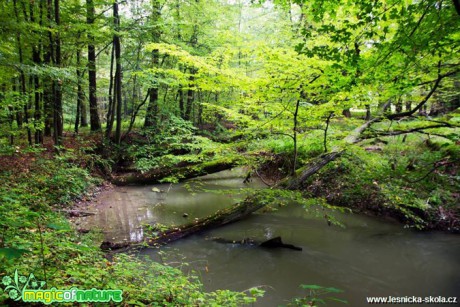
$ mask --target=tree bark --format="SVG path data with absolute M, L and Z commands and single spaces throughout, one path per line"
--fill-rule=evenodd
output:
M 144 124 L 144 127 L 157 127 L 159 108 L 158 102 L 159 92 L 159 85 L 157 81 L 155 81 L 155 84 L 149 88 L 149 104 L 148 106 Z M 160 28 L 158 24 L 160 20 L 161 14 L 161 8 L 160 4 L 158 0 L 154 0 L 152 3 L 152 21 L 154 24 L 152 34 L 152 41 L 156 43 L 160 42 L 160 38 L 161 34 Z M 155 49 L 152 52 L 152 65 L 154 68 L 159 66 L 159 50 Z M 157 77 L 155 74 L 155 78 Z
M 114 82 L 113 70 L 114 64 L 114 50 L 115 52 L 114 42 L 115 38 L 113 38 L 112 43 L 112 47 L 110 64 L 109 81 L 109 87 L 108 100 L 109 100 L 107 113 L 106 118 L 106 130 L 105 135 L 108 140 L 111 136 L 112 128 L 113 128 L 114 116 Z
M 349 108 L 347 109 L 342 110 L 342 115 L 346 117 L 347 118 L 351 118 L 351 113 Z
M 192 111 L 194 99 L 194 89 L 193 91 L 195 77 L 196 69 L 190 67 L 189 85 L 188 84 L 189 87 L 187 91 L 186 103 L 184 117 L 185 120 L 192 120 Z
M 293 144 L 294 148 L 293 157 L 293 164 L 292 168 L 291 175 L 294 175 L 296 170 L 297 160 L 298 153 L 297 142 L 297 136 L 298 116 L 298 112 L 300 104 L 300 99 L 298 99 L 296 103 L 295 111 L 293 117 Z
M 34 91 L 34 104 L 35 108 L 34 113 L 35 142 L 37 144 L 43 144 L 43 133 L 39 126 L 41 119 L 41 102 L 40 85 L 39 78 L 37 74 L 33 74 L 32 76 Z M 38 44 L 32 46 L 32 59 L 35 65 L 41 65 L 40 53 L 41 37 Z M 34 2 L 30 2 L 30 15 L 30 20 L 32 24 L 36 22 L 34 11 Z M 40 20 L 40 26 L 42 26 L 42 22 Z M 36 31 L 33 32 L 37 35 Z
M 116 131 L 115 138 L 117 144 L 121 144 L 121 136 L 122 114 L 122 78 L 121 55 L 121 45 L 120 38 L 117 32 L 115 33 L 114 39 L 115 59 L 116 63 L 115 80 L 115 93 L 114 97 L 116 101 Z M 118 11 L 118 3 L 116 0 L 113 5 L 114 16 L 115 24 L 116 31 L 119 31 L 120 23 L 120 19 Z
M 98 112 L 97 100 L 97 96 L 96 69 L 96 55 L 94 41 L 94 37 L 89 31 L 88 36 L 89 45 L 88 43 L 88 67 L 89 89 L 90 122 L 91 131 L 101 131 L 101 124 Z M 87 23 L 92 30 L 93 26 L 95 21 L 95 6 L 93 0 L 86 0 L 87 12 Z
M 53 81 L 54 87 L 54 105 L 53 112 L 54 134 L 54 141 L 56 145 L 60 145 L 62 141 L 63 131 L 63 119 L 62 96 L 62 80 L 58 79 Z M 60 28 L 59 30 L 60 22 L 60 4 L 59 0 L 54 0 L 54 9 L 55 21 L 57 28 L 58 26 L 55 36 L 55 44 L 56 48 L 55 53 L 55 66 L 59 68 L 61 67 L 61 49 Z
M 75 126 L 74 130 L 78 135 L 79 129 L 79 122 L 83 128 L 83 124 L 81 119 L 86 118 L 86 115 L 82 114 L 85 110 L 86 113 L 86 108 L 84 108 L 84 104 L 85 96 L 84 94 L 82 82 L 83 74 L 81 70 L 81 51 L 82 50 L 78 49 L 76 55 L 77 67 L 76 71 L 77 79 L 77 109 L 75 121 Z
M 23 107 L 24 111 L 24 122 L 26 123 L 27 135 L 29 145 L 32 145 L 32 137 L 30 129 L 28 125 L 29 119 L 28 110 L 29 110 L 28 106 L 28 102 L 25 102 Z M 23 52 L 21 36 L 20 32 L 16 32 L 16 37 L 17 45 L 18 49 L 19 63 L 22 64 L 24 59 L 23 56 Z M 25 74 L 22 68 L 20 70 L 20 83 L 21 93 L 24 97 L 27 95 L 26 78 Z M 17 22 L 20 23 L 19 14 L 17 6 L 17 0 L 13 1 L 15 15 L 16 19 Z

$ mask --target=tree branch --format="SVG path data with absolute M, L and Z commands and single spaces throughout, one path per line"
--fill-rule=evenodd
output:
M 437 89 L 441 81 L 445 76 L 445 75 L 438 74 L 438 78 L 436 79 L 435 83 L 430 91 L 425 97 L 416 107 L 409 111 L 394 114 L 390 114 L 385 116 L 386 118 L 391 120 L 407 116 L 411 116 L 412 115 L 422 107 L 431 97 Z
M 399 135 L 406 134 L 423 131 L 427 129 L 444 128 L 457 128 L 459 127 L 446 123 L 445 124 L 433 125 L 424 127 L 420 127 L 407 130 L 399 130 L 387 132 L 376 132 L 378 133 L 371 135 L 373 136 L 367 136 L 361 137 L 361 140 L 385 136 L 395 136 Z

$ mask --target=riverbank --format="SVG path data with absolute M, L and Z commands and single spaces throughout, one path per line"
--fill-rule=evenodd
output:
M 83 289 L 123 289 L 123 305 L 161 304 L 166 306 L 189 305 L 200 305 L 204 302 L 211 302 L 218 305 L 240 306 L 252 302 L 261 293 L 257 291 L 240 292 L 224 291 L 204 292 L 198 277 L 191 275 L 184 275 L 179 269 L 151 261 L 141 261 L 133 256 L 120 254 L 108 260 L 100 249 L 101 234 L 94 231 L 79 231 L 69 224 L 67 217 L 78 213 L 84 202 L 93 200 L 93 196 L 108 187 L 103 184 L 103 179 L 92 176 L 90 166 L 99 158 L 92 153 L 88 155 L 89 147 L 77 146 L 70 148 L 63 148 L 57 156 L 54 151 L 40 148 L 17 148 L 13 154 L 2 155 L 0 177 L 3 184 L 0 188 L 0 224 L 2 228 L 0 243 L 0 279 L 12 276 L 16 270 L 23 275 L 33 274 L 37 280 L 45 281 L 47 288 L 69 289 L 74 286 Z M 16 304 L 11 293 L 0 291 L 0 302 L 10 305 Z M 93 174 L 99 173 L 95 169 Z

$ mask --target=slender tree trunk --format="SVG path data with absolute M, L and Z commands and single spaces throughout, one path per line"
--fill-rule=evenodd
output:
M 83 73 L 80 68 L 81 66 L 81 51 L 82 50 L 78 49 L 76 54 L 77 66 L 76 75 L 77 73 L 77 109 L 75 121 L 75 126 L 74 130 L 78 135 L 79 129 L 79 125 L 80 121 L 83 116 L 82 114 L 85 97 L 83 89 L 82 79 L 83 77 Z
M 401 97 L 399 97 L 397 103 L 395 105 L 395 112 L 397 113 L 401 113 L 403 108 L 402 100 Z
M 158 118 L 159 108 L 158 102 L 159 92 L 159 85 L 157 81 L 149 90 L 149 104 L 147 108 L 147 111 L 144 124 L 144 127 L 156 127 Z M 152 37 L 152 41 L 156 43 L 160 42 L 161 30 L 158 24 L 160 20 L 161 14 L 161 6 L 159 0 L 152 0 L 152 10 L 151 19 L 153 23 Z M 158 67 L 159 63 L 159 51 L 156 49 L 152 51 L 152 67 Z
M 157 123 L 157 120 L 159 109 L 158 103 L 159 91 L 158 85 L 155 86 L 150 88 L 149 91 L 149 102 L 145 119 L 144 126 L 145 127 L 156 127 Z M 159 54 L 158 50 L 153 50 L 152 55 L 152 62 L 154 66 L 157 66 L 159 62 Z
M 23 120 L 22 113 L 21 109 L 19 107 L 18 109 L 14 108 L 15 119 L 17 123 L 18 128 L 22 128 L 23 124 Z M 18 92 L 19 90 L 18 80 L 17 79 L 13 79 L 12 87 L 12 91 L 14 92 Z
M 82 97 L 83 99 L 79 102 L 81 102 L 80 122 L 80 127 L 88 127 L 88 123 L 87 114 L 88 114 L 87 107 L 87 103 L 84 94 L 83 90 L 82 93 Z
M 365 105 L 366 111 L 366 115 L 365 119 L 366 121 L 370 120 L 371 116 L 370 105 Z
M 327 143 L 327 136 L 328 130 L 330 123 L 330 121 L 334 113 L 335 112 L 330 112 L 330 113 L 326 120 L 326 126 L 324 130 L 324 139 L 323 137 L 324 152 L 326 153 L 328 152 Z
M 109 101 L 108 109 L 106 118 L 107 118 L 106 134 L 106 138 L 110 138 L 113 126 L 114 118 L 114 89 L 113 91 L 114 84 L 113 69 L 114 65 L 115 41 L 115 36 L 113 39 L 111 57 L 110 65 L 109 80 L 109 93 L 108 97 Z
M 293 143 L 294 148 L 293 157 L 293 164 L 291 172 L 291 175 L 294 175 L 295 173 L 297 162 L 298 151 L 297 144 L 297 136 L 298 116 L 298 112 L 300 104 L 300 99 L 298 99 L 296 103 L 296 106 L 293 118 Z
M 27 132 L 27 136 L 29 145 L 32 145 L 32 137 L 30 127 L 28 126 L 29 120 L 28 109 L 28 103 L 25 99 L 24 102 L 24 121 L 26 124 Z M 21 67 L 20 74 L 20 87 L 22 96 L 24 97 L 27 95 L 26 78 L 25 74 L 22 68 Z M 16 34 L 16 39 L 18 47 L 19 63 L 23 65 L 23 51 L 22 46 L 21 33 L 18 31 Z M 21 22 L 19 18 L 19 13 L 17 7 L 17 0 L 14 0 L 13 3 L 16 20 L 19 24 Z
M 410 111 L 411 109 L 411 105 L 412 105 L 411 101 L 406 101 L 405 106 L 405 111 Z
M 98 112 L 97 97 L 96 70 L 96 55 L 94 41 L 94 36 L 89 33 L 88 38 L 89 43 L 88 46 L 88 69 L 89 91 L 90 122 L 91 127 L 91 131 L 101 131 L 101 124 Z M 87 24 L 91 27 L 93 27 L 95 20 L 95 8 L 93 0 L 86 0 L 87 12 Z
M 179 86 L 178 94 L 179 104 L 180 117 L 184 119 L 185 119 L 185 114 L 184 97 L 184 92 L 182 88 L 182 86 Z
M 32 75 L 32 79 L 34 91 L 34 104 L 35 108 L 34 113 L 35 142 L 37 144 L 43 143 L 43 134 L 40 128 L 41 114 L 41 102 L 40 87 L 39 78 L 37 74 Z M 35 65 L 40 65 L 41 63 L 40 56 L 40 52 L 41 38 L 38 44 L 32 46 L 32 59 Z M 35 19 L 34 8 L 34 2 L 30 2 L 29 9 L 30 7 L 30 20 L 33 25 L 36 21 Z M 40 26 L 43 24 L 40 20 Z M 33 34 L 37 34 L 35 30 Z M 39 11 L 42 11 L 41 7 Z
M 193 87 L 194 89 L 194 84 L 196 69 L 194 68 L 190 68 L 190 75 L 188 81 L 189 81 L 187 93 L 187 97 L 185 109 L 184 119 L 188 120 L 192 120 L 192 112 L 194 100 L 194 95 L 195 93 Z
M 54 113 L 54 141 L 56 145 L 60 145 L 62 143 L 63 129 L 63 119 L 62 96 L 62 80 L 54 80 L 55 95 Z M 55 55 L 55 63 L 56 67 L 61 68 L 61 49 L 60 28 L 59 30 L 60 22 L 60 0 L 54 0 L 54 5 L 55 21 L 57 28 L 55 39 L 56 52 Z
M 122 78 L 121 55 L 121 46 L 119 34 L 115 34 L 114 39 L 115 58 L 116 62 L 115 83 L 115 89 L 116 111 L 116 136 L 115 134 L 116 143 L 119 144 L 121 143 L 121 136 L 122 114 Z M 113 5 L 113 9 L 115 25 L 116 30 L 119 31 L 120 23 L 118 11 L 118 4 L 116 0 Z
M 44 136 L 51 136 L 52 133 L 53 119 L 54 93 L 53 82 L 50 77 L 46 77 L 46 79 L 42 81 L 43 91 L 44 109 L 45 119 L 45 123 Z M 48 37 L 48 46 L 44 55 L 44 63 L 51 66 L 54 62 L 54 46 L 53 35 L 51 29 L 51 25 L 53 22 L 52 15 L 53 9 L 52 0 L 43 0 L 41 4 L 46 8 L 46 17 L 47 23 L 49 30 L 47 31 Z

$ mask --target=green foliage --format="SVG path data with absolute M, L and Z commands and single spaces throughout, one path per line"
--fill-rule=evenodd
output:
M 441 147 L 434 146 L 434 150 L 426 151 L 427 141 L 413 135 L 395 137 L 388 140 L 388 144 L 377 142 L 349 147 L 345 156 L 329 165 L 319 174 L 314 175 L 311 179 L 308 189 L 313 195 L 325 197 L 330 204 L 348 207 L 364 211 L 370 210 L 380 215 L 387 215 L 398 218 L 409 226 L 421 229 L 426 228 L 436 228 L 439 221 L 437 217 L 439 208 L 452 208 L 447 210 L 455 210 L 455 191 L 459 189 L 459 182 L 450 170 L 451 165 L 455 169 L 456 161 L 452 158 L 457 150 L 452 151 L 450 143 Z M 439 142 L 446 144 L 446 140 L 440 138 L 428 139 L 429 144 Z
M 236 157 L 236 153 L 232 148 L 232 144 L 221 144 L 213 141 L 206 137 L 200 136 L 195 134 L 196 128 L 189 122 L 177 117 L 171 116 L 170 120 L 164 122 L 161 130 L 149 131 L 144 131 L 147 144 L 136 144 L 130 145 L 127 149 L 126 156 L 130 159 L 134 160 L 134 164 L 137 170 L 144 172 L 154 169 L 158 169 L 171 168 L 199 164 L 205 166 L 216 161 L 223 161 Z M 163 179 L 166 182 L 175 182 L 178 178 L 171 177 Z

